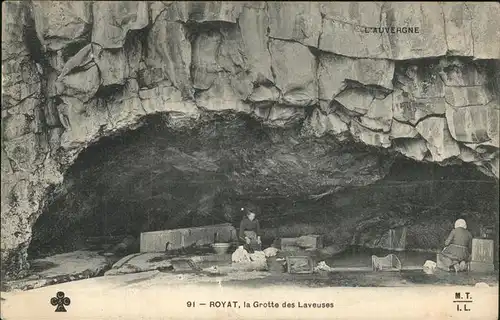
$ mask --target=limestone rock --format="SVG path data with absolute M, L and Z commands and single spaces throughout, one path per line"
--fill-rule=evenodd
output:
M 59 72 L 56 70 L 51 70 L 46 73 L 47 84 L 46 91 L 47 97 L 52 98 L 56 97 L 58 94 L 58 85 L 57 83 L 59 79 L 58 80 Z
M 392 139 L 407 138 L 414 138 L 418 135 L 418 131 L 412 126 L 408 124 L 403 123 L 396 120 L 395 119 L 392 123 L 391 127 L 390 136 Z
M 423 139 L 406 139 L 395 139 L 393 142 L 395 150 L 408 157 L 414 159 L 418 161 L 422 161 L 425 157 L 428 151 L 427 144 Z
M 270 28 L 269 36 L 276 39 L 291 40 L 297 41 L 307 46 L 317 46 L 322 27 L 321 22 L 320 4 L 313 2 L 268 2 L 268 9 Z
M 152 15 L 153 21 L 159 20 L 160 12 L 166 12 L 165 18 L 169 21 L 179 21 L 186 22 L 190 20 L 200 23 L 204 22 L 217 21 L 233 23 L 236 23 L 242 8 L 242 2 L 220 1 L 174 2 L 166 1 L 156 1 L 152 7 Z
M 315 58 L 308 48 L 298 43 L 276 40 L 272 40 L 270 44 L 270 48 L 273 70 L 276 77 L 275 81 L 276 85 L 281 91 L 283 95 L 283 99 L 284 103 L 297 106 L 305 106 L 314 104 L 317 100 L 318 92 L 317 94 L 316 71 L 316 65 Z M 294 68 L 289 68 L 290 64 L 294 64 Z
M 447 103 L 454 107 L 463 107 L 479 105 L 485 105 L 489 103 L 493 98 L 486 88 L 482 86 L 474 86 L 472 87 L 446 87 L 445 92 L 445 98 Z
M 440 5 L 443 12 L 445 26 L 444 27 L 448 52 L 449 54 L 464 56 L 473 56 L 474 52 L 473 51 L 474 46 L 472 32 L 472 27 L 475 22 L 472 20 L 472 16 L 467 4 L 465 3 L 458 3 L 442 2 Z
M 323 31 L 320 36 L 319 47 L 322 50 L 350 57 L 365 58 L 392 59 L 391 47 L 387 33 L 380 33 L 366 32 L 365 27 L 379 27 L 382 7 L 381 3 L 377 2 L 372 2 L 368 4 L 353 3 L 349 3 L 327 2 L 329 3 L 321 3 L 321 11 L 324 16 L 323 21 Z
M 0 148 L 1 156 L 1 173 L 6 175 L 12 173 L 12 167 L 9 159 L 3 148 Z M 2 193 L 3 191 L 3 185 L 2 187 Z M 2 202 L 3 204 L 3 201 Z
M 246 63 L 250 72 L 253 74 L 253 79 L 259 82 L 272 81 L 273 79 L 271 71 L 271 58 L 267 46 L 267 29 L 269 25 L 269 19 L 265 10 L 252 8 L 243 8 L 243 10 L 238 21 L 244 46 L 244 50 L 246 58 Z
M 148 3 L 141 1 L 129 1 L 127 2 L 98 2 L 92 3 L 93 13 L 92 42 L 96 43 L 105 48 L 119 48 L 123 47 L 127 33 L 131 30 L 138 30 L 146 27 L 149 22 L 149 18 Z
M 123 84 L 125 80 L 129 76 L 130 72 L 129 67 L 127 63 L 125 54 L 123 50 L 118 50 L 118 52 L 114 53 L 108 50 L 102 50 L 102 51 L 96 60 L 97 65 L 99 68 L 100 74 L 102 81 L 102 86 L 108 86 L 114 84 Z
M 76 97 L 83 102 L 88 102 L 97 92 L 99 88 L 100 84 L 99 70 L 98 69 L 97 64 L 93 63 L 86 66 L 85 69 L 80 72 L 75 73 L 71 73 L 61 78 L 57 88 L 57 94 L 62 95 Z
M 61 72 L 66 61 L 70 59 L 67 58 L 71 58 L 68 54 L 68 56 L 63 55 L 64 50 L 60 50 L 58 51 L 48 51 L 45 53 L 47 62 L 53 70 L 43 70 L 47 73 L 54 72 L 55 70 L 58 75 Z M 74 44 L 79 46 L 83 45 L 79 43 L 78 44 Z
M 365 85 L 374 85 L 392 89 L 392 79 L 394 71 L 394 62 L 389 60 L 375 59 L 354 59 L 347 57 L 331 54 L 321 54 L 319 57 L 318 70 L 319 92 L 319 98 L 323 100 L 330 101 L 335 96 L 343 90 L 345 85 L 344 80 L 350 80 L 355 81 Z
M 232 75 L 236 75 L 247 70 L 248 70 L 246 63 L 246 57 L 244 53 L 244 43 L 242 39 L 242 35 L 237 25 L 230 25 L 230 26 L 221 28 L 220 32 L 223 40 L 219 49 L 216 62 L 222 67 L 220 68 Z
M 190 73 L 189 68 L 191 64 L 191 44 L 186 38 L 184 27 L 182 24 L 175 22 L 170 22 L 166 20 L 166 12 L 163 12 L 158 18 L 149 33 L 147 41 L 147 45 L 148 55 L 145 60 L 147 67 L 155 69 L 161 69 L 163 72 L 163 77 L 170 80 L 186 97 L 191 97 L 193 93 L 190 77 Z
M 393 113 L 396 120 L 403 122 L 408 122 L 415 124 L 425 117 L 432 115 L 444 115 L 446 111 L 446 104 L 444 98 L 431 98 L 411 99 L 403 92 L 396 90 L 393 95 Z
M 150 1 L 149 4 L 149 13 L 151 22 L 154 24 L 161 13 L 165 11 L 169 11 L 170 13 L 170 18 L 171 20 L 175 20 L 180 18 L 180 15 L 178 11 L 179 7 L 175 5 L 176 3 L 172 1 Z
M 52 127 L 56 127 L 60 126 L 60 123 L 57 111 L 55 99 L 48 99 L 47 103 L 44 106 L 43 104 L 44 118 L 47 125 L 47 126 Z
M 209 30 L 208 32 L 205 32 L 198 35 L 193 43 L 192 50 L 193 50 L 192 61 L 192 75 L 194 88 L 205 90 L 211 87 L 211 86 L 217 77 L 217 73 L 222 72 L 222 68 L 216 61 L 222 40 L 222 36 L 220 32 L 213 31 Z
M 464 63 L 457 59 L 455 59 L 450 61 L 446 60 L 442 71 L 439 73 L 445 85 L 454 87 L 481 86 L 486 84 L 487 78 L 486 73 L 487 65 L 480 63 Z
M 396 60 L 404 60 L 425 57 L 434 57 L 446 55 L 447 49 L 447 45 L 445 33 L 445 27 L 443 17 L 443 13 L 438 3 L 429 3 L 393 2 L 385 4 L 382 10 L 382 20 L 389 26 L 399 27 L 404 26 L 419 27 L 419 33 L 390 33 L 390 39 L 392 54 L 392 58 Z
M 400 67 L 396 69 L 395 76 L 395 81 L 399 84 L 398 88 L 408 93 L 415 98 L 430 98 L 445 97 L 445 89 L 444 84 L 439 74 L 440 69 L 438 64 L 429 63 L 424 65 L 419 66 L 415 64 L 409 65 L 400 65 Z
M 12 162 L 17 170 L 29 171 L 33 171 L 36 167 L 37 147 L 37 137 L 33 132 L 28 134 L 24 135 L 8 141 L 4 141 L 4 149 L 7 156 Z
M 160 86 L 167 81 L 171 86 L 172 84 L 168 79 L 164 79 L 163 70 L 159 68 L 150 68 L 146 67 L 144 63 L 141 63 L 141 66 L 138 72 L 138 80 L 140 84 L 141 88 L 152 88 L 156 86 Z
M 68 59 L 64 64 L 58 77 L 59 79 L 65 76 L 75 69 L 82 68 L 88 65 L 93 62 L 94 58 L 94 46 L 90 44 L 85 46 L 81 49 L 73 56 Z
M 10 140 L 28 133 L 30 132 L 30 122 L 29 120 L 30 114 L 15 114 L 2 118 L 2 136 L 5 141 Z M 33 116 L 31 113 L 31 117 Z
M 386 132 L 390 131 L 393 117 L 393 102 L 392 95 L 388 95 L 385 99 L 373 99 L 372 103 L 371 103 L 367 113 L 361 118 L 361 124 L 364 126 L 373 130 Z
M 383 3 L 376 1 L 367 3 L 351 2 L 323 2 L 320 4 L 322 13 L 327 17 L 334 20 L 354 25 L 363 26 L 378 26 L 380 23 L 380 15 Z
M 451 134 L 455 140 L 468 143 L 481 143 L 491 141 L 498 146 L 499 136 L 498 130 L 499 116 L 500 110 L 485 106 L 478 105 L 459 108 L 446 107 L 446 118 Z
M 500 4 L 495 2 L 490 3 L 486 3 L 483 5 L 473 2 L 467 2 L 466 6 L 471 12 L 473 22 L 472 27 L 472 34 L 474 53 L 474 57 L 477 59 L 500 59 L 500 45 L 498 41 L 491 40 L 500 38 L 500 26 L 497 21 L 500 14 Z
M 476 162 L 481 161 L 481 156 L 473 150 L 465 146 L 460 146 L 460 155 L 458 156 L 462 161 L 467 162 Z
M 25 27 L 27 23 L 27 9 L 26 2 L 3 2 L 2 5 L 2 50 L 2 64 L 7 60 L 14 58 L 18 58 L 28 54 L 28 52 L 25 41 Z M 9 74 L 2 70 L 2 78 Z
M 30 131 L 34 132 L 38 134 L 44 133 L 45 127 L 46 127 L 45 123 L 44 114 L 42 106 L 36 106 L 36 108 L 34 108 L 33 118 L 30 119 Z
M 349 130 L 347 124 L 342 121 L 337 115 L 333 113 L 325 115 L 318 109 L 314 109 L 314 110 L 306 123 L 307 123 L 307 129 L 313 134 L 318 137 L 320 137 L 328 133 L 335 135 L 341 134 Z
M 366 32 L 364 26 L 357 26 L 334 20 L 325 17 L 323 21 L 323 32 L 321 35 L 319 49 L 341 55 L 345 55 L 350 57 L 365 58 L 390 59 L 391 57 L 389 42 L 386 34 L 374 33 Z
M 251 94 L 248 98 L 250 101 L 255 102 L 265 102 L 272 101 L 277 102 L 280 96 L 278 91 L 275 87 L 259 86 L 255 88 L 254 88 L 252 93 Z
M 99 108 L 97 103 L 94 99 L 86 103 L 77 98 L 63 96 L 62 98 L 63 102 L 57 106 L 60 120 L 66 130 L 62 134 L 60 139 L 61 143 L 61 147 L 68 150 L 79 147 L 88 142 L 94 140 L 102 125 L 106 125 L 109 120 L 106 108 Z
M 377 132 L 372 131 L 364 127 L 357 121 L 352 121 L 350 127 L 350 131 L 354 137 L 361 140 L 363 143 L 374 146 L 380 147 L 387 148 L 391 146 L 391 142 L 388 134 Z
M 195 104 L 189 101 L 185 101 L 182 96 L 182 94 L 179 90 L 172 86 L 159 84 L 161 85 L 154 88 L 139 91 L 139 96 L 142 102 L 142 106 L 147 114 L 149 114 L 166 111 L 180 113 L 194 116 L 199 113 Z
M 135 79 L 130 79 L 121 91 L 114 94 L 111 99 L 110 99 L 105 102 L 101 101 L 102 105 L 108 110 L 109 123 L 111 128 L 115 127 L 119 128 L 128 125 L 132 125 L 138 122 L 141 117 L 145 115 L 145 111 L 141 103 L 139 96 L 139 88 Z
M 430 117 L 423 120 L 417 124 L 416 128 L 419 133 L 427 142 L 427 146 L 431 153 L 433 161 L 442 161 L 449 158 L 457 156 L 461 153 L 457 142 L 452 137 L 448 129 L 446 119 L 438 117 Z
M 265 106 L 256 106 L 253 110 L 252 114 L 257 117 L 261 119 L 267 119 L 269 115 L 271 107 L 272 106 L 267 105 Z
M 274 125 L 285 126 L 298 120 L 304 118 L 305 115 L 304 108 L 298 107 L 294 107 L 279 105 L 273 105 L 270 109 L 269 113 L 266 120 Z
M 104 49 L 97 46 L 93 46 L 93 55 L 96 63 L 99 68 L 101 81 L 101 86 L 120 85 L 124 85 L 127 79 L 132 78 L 136 78 L 139 68 L 142 52 L 142 42 L 138 39 L 131 39 L 135 41 L 127 41 L 122 49 Z
M 55 51 L 59 50 L 72 43 L 83 41 L 88 41 L 86 34 L 89 30 L 92 23 L 91 8 L 93 4 L 90 2 L 59 1 L 49 2 L 38 1 L 33 3 L 33 11 L 37 34 L 41 42 L 47 49 Z
M 496 158 L 491 161 L 490 162 L 490 167 L 488 171 L 489 172 L 491 172 L 493 177 L 499 177 L 499 167 L 500 169 L 499 162 L 499 157 L 497 156 Z
M 51 149 L 51 150 L 55 151 L 56 150 L 60 147 L 60 139 L 62 134 L 64 130 L 62 127 L 57 127 L 49 129 L 48 136 L 48 142 Z
M 235 111 L 250 113 L 251 109 L 249 105 L 244 102 L 250 94 L 251 92 L 251 83 L 249 79 L 226 79 L 219 76 L 216 79 L 213 84 L 208 90 L 199 92 L 196 97 L 196 103 L 199 107 L 214 111 L 231 110 L 237 110 Z
M 26 56 L 22 56 L 17 59 L 10 59 L 2 62 L 2 108 L 7 108 L 18 104 L 25 99 L 39 94 L 41 87 L 40 78 L 36 68 L 35 63 Z
M 351 89 L 347 89 L 335 97 L 335 100 L 347 109 L 356 113 L 361 114 L 366 114 L 371 107 L 370 107 L 374 99 L 373 95 L 368 91 L 362 88 L 355 88 Z
M 238 74 L 247 69 L 245 61 L 242 54 L 243 46 L 242 38 L 241 34 L 236 26 L 232 26 L 218 31 L 207 30 L 207 32 L 200 33 L 196 38 L 193 44 L 192 50 L 192 64 L 191 68 L 192 72 L 193 84 L 196 89 L 207 90 L 219 75 L 216 73 L 224 72 L 228 73 L 228 77 Z

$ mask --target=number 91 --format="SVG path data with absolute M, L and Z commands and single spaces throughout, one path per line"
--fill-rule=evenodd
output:
M 195 302 L 193 301 L 187 301 L 187 307 L 195 307 Z

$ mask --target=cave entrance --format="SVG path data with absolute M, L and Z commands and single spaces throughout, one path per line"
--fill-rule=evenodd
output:
M 100 239 L 102 247 L 111 245 L 115 240 L 130 236 L 136 239 L 141 232 L 224 223 L 230 223 L 237 228 L 242 217 L 240 209 L 250 204 L 260 207 L 259 219 L 263 230 L 263 239 L 266 246 L 281 237 L 292 237 L 307 234 L 324 234 L 325 247 L 332 248 L 330 253 L 340 253 L 351 246 L 380 247 L 387 232 L 406 227 L 406 249 L 439 250 L 457 218 L 465 218 L 473 235 L 490 237 L 491 229 L 498 224 L 498 182 L 468 165 L 442 167 L 432 163 L 421 163 L 348 142 L 341 143 L 332 138 L 303 138 L 298 127 L 276 128 L 265 126 L 256 119 L 241 115 L 212 115 L 188 129 L 178 130 L 169 126 L 167 115 L 154 115 L 148 117 L 139 129 L 104 138 L 82 152 L 66 173 L 64 183 L 51 191 L 43 213 L 33 226 L 33 237 L 28 251 L 29 259 L 86 248 L 90 239 Z

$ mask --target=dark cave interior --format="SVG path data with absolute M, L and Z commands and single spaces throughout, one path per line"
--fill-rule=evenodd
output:
M 33 227 L 33 238 L 28 252 L 30 258 L 79 249 L 85 237 L 112 235 L 132 235 L 136 238 L 141 232 L 230 222 L 237 227 L 241 218 L 240 207 L 254 205 L 260 209 L 258 217 L 267 240 L 282 236 L 295 236 L 309 233 L 324 234 L 326 243 L 347 247 L 355 238 L 358 246 L 373 244 L 387 229 L 408 226 L 407 249 L 440 249 L 456 218 L 465 218 L 474 236 L 480 236 L 484 228 L 491 229 L 498 225 L 498 182 L 468 164 L 448 166 L 419 162 L 350 142 L 340 142 L 332 138 L 303 138 L 296 127 L 278 128 L 264 126 L 256 119 L 239 115 L 224 116 L 216 115 L 202 121 L 190 130 L 176 130 L 168 126 L 167 116 L 161 114 L 148 117 L 140 128 L 103 138 L 83 151 L 66 173 L 64 182 L 51 191 L 43 212 Z

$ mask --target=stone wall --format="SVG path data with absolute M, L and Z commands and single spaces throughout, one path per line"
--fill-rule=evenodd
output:
M 317 137 L 330 136 L 400 153 L 412 159 L 441 163 L 473 163 L 484 172 L 498 179 L 498 120 L 499 116 L 498 77 L 500 47 L 497 40 L 500 36 L 500 5 L 496 3 L 379 3 L 183 2 L 13 2 L 3 2 L 2 37 L 2 127 L 1 150 L 2 185 L 1 259 L 3 272 L 12 275 L 27 267 L 26 250 L 31 238 L 31 230 L 50 189 L 62 181 L 64 173 L 82 150 L 102 137 L 138 127 L 146 114 L 167 113 L 172 126 L 180 128 L 191 125 L 211 112 L 245 113 L 270 126 L 285 126 L 300 122 L 303 136 Z M 419 26 L 419 34 L 366 33 L 366 27 L 402 26 Z

